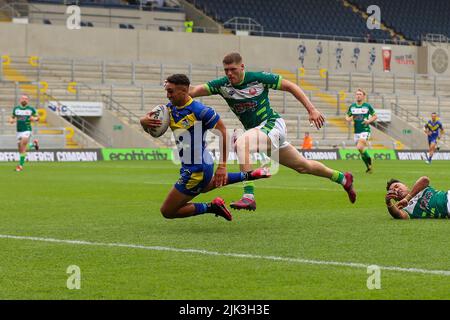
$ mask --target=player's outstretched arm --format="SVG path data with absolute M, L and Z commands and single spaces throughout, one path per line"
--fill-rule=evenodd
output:
M 421 176 L 416 182 L 412 188 L 411 191 L 405 198 L 409 198 L 408 201 L 419 193 L 423 190 L 429 186 L 430 181 L 428 177 L 426 176 Z
M 407 206 L 410 200 L 427 187 L 429 186 L 429 178 L 425 176 L 424 176 L 420 178 L 419 178 L 414 185 L 411 190 L 404 198 L 399 201 L 396 205 L 397 208 L 401 209 Z
M 206 86 L 206 84 L 203 84 L 195 86 L 190 86 L 189 89 L 189 96 L 191 96 L 193 98 L 203 96 L 209 96 L 210 94 Z
M 281 83 L 281 90 L 289 92 L 303 105 L 309 114 L 309 121 L 315 125 L 317 129 L 320 129 L 323 125 L 325 121 L 324 115 L 319 111 L 315 107 L 301 88 L 297 85 L 290 81 L 282 78 Z
M 16 122 L 16 118 L 14 117 L 10 117 L 9 119 L 9 123 L 12 124 L 14 124 Z
M 224 122 L 220 118 L 214 129 L 218 131 L 221 136 L 219 140 L 220 142 L 220 160 L 213 179 L 215 187 L 220 187 L 227 184 L 227 169 L 226 167 L 228 150 L 227 152 L 227 137 L 226 128 Z

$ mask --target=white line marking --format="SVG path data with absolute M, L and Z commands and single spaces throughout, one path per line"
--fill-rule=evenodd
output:
M 0 238 L 7 239 L 23 240 L 47 242 L 80 245 L 98 246 L 107 247 L 115 247 L 139 249 L 157 251 L 167 251 L 183 253 L 191 253 L 214 256 L 223 256 L 237 258 L 257 259 L 264 260 L 277 261 L 302 264 L 325 265 L 367 269 L 368 266 L 374 264 L 368 264 L 347 262 L 343 262 L 316 260 L 297 258 L 291 258 L 275 256 L 267 256 L 250 254 L 230 253 L 225 253 L 195 249 L 186 249 L 156 246 L 148 246 L 131 244 L 115 243 L 108 243 L 94 242 L 79 240 L 68 240 L 49 238 L 22 236 L 8 235 L 0 234 Z M 450 270 L 432 270 L 416 268 L 407 268 L 391 266 L 382 266 L 378 265 L 380 269 L 390 271 L 416 273 L 446 276 L 450 276 Z

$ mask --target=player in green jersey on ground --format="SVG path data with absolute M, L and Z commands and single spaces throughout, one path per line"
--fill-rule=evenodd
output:
M 250 153 L 261 151 L 261 145 L 265 145 L 272 154 L 276 153 L 278 157 L 277 161 L 283 165 L 304 174 L 310 174 L 327 178 L 343 186 L 353 204 L 356 200 L 356 194 L 353 188 L 353 175 L 349 172 L 344 173 L 329 168 L 319 162 L 306 159 L 287 140 L 287 134 L 285 122 L 278 113 L 273 110 L 268 95 L 270 89 L 288 91 L 304 106 L 308 113 L 310 123 L 320 129 L 323 125 L 325 120 L 323 114 L 316 109 L 300 87 L 276 74 L 261 72 L 246 72 L 241 55 L 237 53 L 230 53 L 225 56 L 222 62 L 226 76 L 201 85 L 191 87 L 189 93 L 193 97 L 205 96 L 219 94 L 224 98 L 231 109 L 241 122 L 247 131 L 236 140 L 236 147 L 241 171 L 251 171 Z M 254 182 L 245 181 L 244 186 L 244 195 L 240 200 L 231 204 L 232 208 L 237 209 L 256 210 L 256 204 L 254 196 Z
M 450 195 L 450 191 L 440 191 L 436 190 L 429 185 L 430 181 L 428 177 L 424 176 L 417 180 L 410 191 L 407 186 L 398 180 L 392 179 L 387 182 L 387 194 L 385 199 L 388 210 L 392 217 L 396 219 L 438 218 L 450 218 L 450 204 L 449 199 Z
M 32 132 L 31 121 L 39 122 L 39 117 L 35 109 L 29 105 L 29 98 L 24 94 L 19 100 L 19 105 L 14 108 L 10 120 L 11 125 L 16 121 L 17 138 L 20 157 L 20 161 L 15 170 L 18 171 L 22 171 L 24 164 L 27 150 L 31 148 L 38 150 L 39 148 L 38 140 L 35 139 L 30 143 Z
M 353 119 L 354 125 L 354 138 L 357 148 L 361 155 L 361 157 L 367 168 L 366 173 L 373 173 L 373 167 L 372 160 L 367 151 L 368 143 L 371 134 L 370 123 L 374 122 L 377 118 L 377 116 L 374 109 L 371 105 L 364 101 L 366 97 L 365 91 L 359 88 L 355 92 L 356 102 L 350 105 L 346 115 L 346 120 L 350 123 Z

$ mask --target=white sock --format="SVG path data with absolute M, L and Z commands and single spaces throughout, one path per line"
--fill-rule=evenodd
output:
M 243 199 L 244 197 L 249 199 L 254 200 L 254 194 L 243 194 Z

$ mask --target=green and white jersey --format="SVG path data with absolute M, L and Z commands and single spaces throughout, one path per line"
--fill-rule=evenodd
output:
M 20 105 L 14 108 L 12 114 L 13 117 L 16 118 L 17 128 L 17 132 L 33 131 L 32 130 L 30 118 L 32 116 L 36 116 L 37 114 L 36 110 L 32 107 L 28 105 L 24 107 Z
M 280 115 L 273 110 L 268 97 L 270 89 L 280 90 L 282 77 L 280 75 L 264 72 L 245 72 L 243 81 L 237 85 L 233 86 L 229 81 L 227 77 L 218 78 L 209 82 L 205 85 L 210 94 L 219 94 L 224 98 L 232 111 L 239 119 L 246 130 L 256 127 L 266 120 L 280 118 Z
M 362 122 L 375 114 L 375 111 L 373 107 L 369 104 L 364 102 L 360 105 L 356 104 L 358 103 L 353 103 L 349 108 L 347 112 L 348 117 L 349 116 L 353 116 L 354 124 L 354 133 L 356 134 L 364 132 L 371 132 L 370 127 L 370 125 L 366 125 Z
M 448 192 L 438 191 L 431 187 L 427 187 L 409 201 L 408 206 L 402 209 L 407 213 L 411 219 L 424 218 L 448 218 L 449 214 L 448 209 Z

